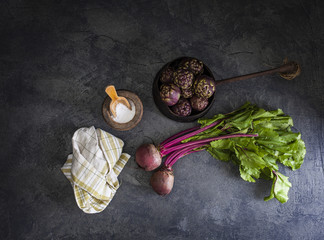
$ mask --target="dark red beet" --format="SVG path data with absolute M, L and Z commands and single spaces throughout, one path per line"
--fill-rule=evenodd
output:
M 173 187 L 174 182 L 174 178 L 173 171 L 171 168 L 162 167 L 162 168 L 155 172 L 152 176 L 150 180 L 150 183 L 154 191 L 160 195 L 164 196 L 170 193 Z
M 138 165 L 146 171 L 151 171 L 159 167 L 161 164 L 162 159 L 160 154 L 156 147 L 152 144 L 143 144 L 136 150 L 135 159 Z

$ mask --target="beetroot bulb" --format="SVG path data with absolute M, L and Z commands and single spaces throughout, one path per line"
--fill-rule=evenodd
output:
M 173 187 L 174 181 L 173 169 L 167 167 L 163 167 L 157 171 L 151 176 L 150 183 L 154 191 L 158 194 L 162 196 L 164 196 L 170 193 Z
M 178 144 L 184 139 L 204 131 L 205 130 L 216 125 L 217 122 L 209 125 L 205 127 L 201 128 L 198 126 L 184 130 L 172 136 L 165 140 L 157 147 L 152 144 L 143 144 L 137 148 L 135 155 L 135 159 L 138 165 L 146 171 L 151 171 L 159 167 L 162 161 L 162 157 L 166 156 L 169 152 L 168 151 L 169 148 Z
M 153 144 L 143 144 L 137 149 L 135 155 L 135 159 L 138 165 L 146 171 L 151 171 L 155 169 L 161 165 L 162 159 L 162 158 L 159 151 L 157 149 Z
M 182 136 L 186 133 L 194 131 L 199 129 L 199 125 L 195 127 L 191 128 L 180 132 L 172 136 L 160 143 L 160 144 L 157 149 L 153 144 L 143 144 L 138 147 L 135 154 L 135 159 L 138 165 L 142 168 L 147 171 L 151 171 L 157 168 L 161 165 L 162 159 L 165 155 L 163 152 L 165 150 L 163 146 L 173 140 L 177 142 L 181 141 L 180 140 L 176 141 L 178 137 Z M 161 149 L 162 147 L 164 150 L 162 152 L 161 153 Z

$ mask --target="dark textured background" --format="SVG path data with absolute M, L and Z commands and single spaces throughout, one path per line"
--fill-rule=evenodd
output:
M 324 189 L 323 185 L 324 123 L 323 71 L 324 57 L 324 1 L 206 1 L 68 1 L 0 0 L 0 68 L 1 72 L 0 99 L 1 146 L 0 185 L 0 239 L 324 239 Z M 241 180 L 237 167 L 216 160 L 204 152 L 188 156 L 175 165 L 175 185 L 171 194 L 163 198 L 155 194 L 149 186 L 150 173 L 138 169 L 132 157 L 120 176 L 122 184 L 111 204 L 101 214 L 85 215 L 76 205 L 71 186 L 60 170 L 71 150 L 71 137 L 77 128 L 95 125 L 125 140 L 125 151 L 133 156 L 136 149 L 142 142 L 160 141 L 182 129 L 190 127 L 195 123 L 178 123 L 164 117 L 155 106 L 151 93 L 151 85 L 156 73 L 165 63 L 183 55 L 196 57 L 204 61 L 219 79 L 261 70 L 279 65 L 286 56 L 302 65 L 302 75 L 291 82 L 275 76 L 260 78 L 218 87 L 214 105 L 207 116 L 232 110 L 248 100 L 268 109 L 280 108 L 293 117 L 295 126 L 301 133 L 306 143 L 307 153 L 304 164 L 294 172 L 280 165 L 280 171 L 288 176 L 293 186 L 289 193 L 290 200 L 284 205 L 275 200 L 264 202 L 262 198 L 270 192 L 271 183 L 261 180 L 253 184 Z M 118 132 L 110 129 L 101 117 L 101 105 L 105 96 L 104 87 L 109 84 L 115 84 L 117 88 L 129 89 L 138 94 L 144 103 L 144 114 L 141 123 L 129 132 Z

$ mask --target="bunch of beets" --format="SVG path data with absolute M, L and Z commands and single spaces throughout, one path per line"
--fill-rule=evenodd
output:
M 287 115 L 280 109 L 268 111 L 248 102 L 235 110 L 225 114 L 217 114 L 210 118 L 200 118 L 198 121 L 199 125 L 182 131 L 170 137 L 163 141 L 157 146 L 150 144 L 143 144 L 137 148 L 135 158 L 138 165 L 146 171 L 151 171 L 157 169 L 151 176 L 150 183 L 154 191 L 160 195 L 166 195 L 170 193 L 174 185 L 173 165 L 180 159 L 189 154 L 205 150 L 210 153 L 212 157 L 225 162 L 231 162 L 238 166 L 241 178 L 246 181 L 255 183 L 255 179 L 263 178 L 273 182 L 271 189 L 270 195 L 264 198 L 265 201 L 275 198 L 282 203 L 288 202 L 288 192 L 292 184 L 289 182 L 288 177 L 280 173 L 278 163 L 280 163 L 294 170 L 299 169 L 303 162 L 306 152 L 305 144 L 301 137 L 300 133 L 292 131 L 293 121 L 291 117 Z M 163 163 L 162 157 L 166 157 Z
M 208 100 L 215 92 L 215 80 L 209 76 L 203 74 L 204 70 L 204 63 L 194 58 L 184 58 L 176 68 L 169 66 L 164 69 L 161 74 L 160 81 L 162 84 L 160 88 L 160 96 L 163 102 L 167 104 L 176 115 L 184 117 L 189 116 L 192 112 L 194 110 L 199 112 L 204 110 L 208 106 L 209 102 Z

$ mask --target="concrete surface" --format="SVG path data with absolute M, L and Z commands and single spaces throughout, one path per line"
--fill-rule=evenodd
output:
M 322 1 L 175 1 L 64 1 L 6 0 L 0 2 L 0 68 L 1 72 L 0 105 L 1 141 L 0 182 L 0 239 L 324 239 L 324 179 L 323 170 L 324 106 L 323 89 L 324 5 Z M 71 138 L 75 130 L 81 127 L 95 125 L 125 140 L 125 151 L 133 156 L 138 146 L 145 142 L 159 142 L 180 130 L 190 127 L 195 123 L 178 123 L 164 117 L 155 106 L 151 93 L 151 84 L 156 73 L 165 63 L 183 55 L 193 56 L 204 61 L 219 79 L 266 69 L 280 64 L 286 56 L 302 65 L 302 75 L 293 81 L 286 81 L 276 76 L 266 77 L 222 86 L 217 89 L 216 101 L 207 116 L 232 110 L 248 100 L 268 109 L 281 108 L 294 119 L 295 128 L 301 132 L 307 148 L 307 154 L 302 168 L 294 172 L 280 165 L 281 172 L 288 176 L 293 186 L 289 193 L 290 200 L 284 205 L 275 200 L 264 202 L 263 197 L 269 194 L 271 183 L 260 179 L 254 184 L 242 181 L 235 166 L 217 161 L 206 153 L 199 153 L 188 156 L 175 165 L 175 187 L 168 197 L 157 196 L 149 186 L 150 173 L 143 171 L 137 167 L 132 157 L 120 176 L 122 184 L 111 204 L 100 214 L 86 215 L 76 205 L 71 186 L 60 169 L 71 150 Z M 132 131 L 120 132 L 109 129 L 101 115 L 101 105 L 105 96 L 104 87 L 112 83 L 118 88 L 130 89 L 139 95 L 144 104 L 144 115 L 140 124 Z

